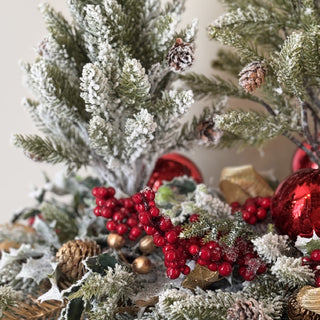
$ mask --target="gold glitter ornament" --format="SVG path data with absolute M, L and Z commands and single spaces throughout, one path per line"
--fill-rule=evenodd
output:
M 154 240 L 153 242 L 153 237 L 149 235 L 147 235 L 140 239 L 139 244 L 139 249 L 140 249 L 142 253 L 147 254 L 151 254 L 155 249 Z
M 133 261 L 132 266 L 133 271 L 140 274 L 146 274 L 150 272 L 151 271 L 152 265 L 150 259 L 145 256 L 142 256 L 138 257 Z
M 114 233 L 110 233 L 107 238 L 107 242 L 109 246 L 110 247 L 117 250 L 121 249 L 124 246 L 125 242 L 125 238 L 121 235 Z

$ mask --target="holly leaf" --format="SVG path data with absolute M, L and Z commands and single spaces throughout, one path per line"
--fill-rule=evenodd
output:
M 107 270 L 110 266 L 113 270 L 118 262 L 119 263 L 115 258 L 110 255 L 106 253 L 105 254 L 101 254 L 97 256 L 88 258 L 86 260 L 84 263 L 87 269 L 100 274 L 103 275 L 106 269 Z
M 28 258 L 27 262 L 22 265 L 22 269 L 16 277 L 19 278 L 27 279 L 31 278 L 32 279 L 38 284 L 44 279 L 48 277 L 54 270 L 55 266 L 53 266 L 51 262 L 52 256 L 49 252 L 47 252 L 39 259 Z
M 310 255 L 311 255 L 311 252 L 316 249 L 320 249 L 320 239 L 317 240 L 313 239 L 311 241 L 306 244 L 307 253 Z

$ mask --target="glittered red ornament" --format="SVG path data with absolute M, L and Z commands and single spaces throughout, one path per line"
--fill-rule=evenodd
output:
M 318 169 L 318 165 L 310 160 L 308 154 L 307 156 L 306 152 L 299 148 L 298 148 L 294 155 L 292 159 L 292 172 L 294 172 L 301 169 L 307 168 Z M 304 143 L 305 147 L 309 149 L 311 149 L 310 145 Z
M 157 191 L 163 182 L 164 181 L 171 181 L 173 178 L 181 176 L 186 175 L 193 178 L 197 183 L 202 183 L 203 179 L 199 170 L 195 164 L 187 158 L 179 154 L 175 153 L 169 153 L 159 158 L 156 164 L 153 172 L 151 176 L 147 185 L 154 191 Z
M 313 231 L 320 237 L 320 169 L 308 169 L 302 169 L 292 174 L 283 181 L 278 187 L 272 200 L 271 210 L 273 221 L 277 230 L 282 234 L 287 234 L 294 241 L 298 235 L 302 237 L 312 237 Z

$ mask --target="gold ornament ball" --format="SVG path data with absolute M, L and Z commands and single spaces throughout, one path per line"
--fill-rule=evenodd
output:
M 121 235 L 114 233 L 110 233 L 107 238 L 107 242 L 110 247 L 114 249 L 120 249 L 124 246 L 125 242 L 125 238 Z
M 155 249 L 154 240 L 153 242 L 153 237 L 149 235 L 142 237 L 139 243 L 139 249 L 145 254 L 151 254 Z
M 140 274 L 146 274 L 150 272 L 152 267 L 152 265 L 150 259 L 144 256 L 139 256 L 141 257 L 138 257 L 133 261 L 132 266 L 133 271 Z

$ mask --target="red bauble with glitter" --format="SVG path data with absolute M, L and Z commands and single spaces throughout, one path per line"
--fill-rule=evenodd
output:
M 318 169 L 318 165 L 310 160 L 308 154 L 307 156 L 306 152 L 299 148 L 298 148 L 294 155 L 292 159 L 292 172 L 294 172 L 298 170 L 307 168 Z M 304 143 L 305 147 L 309 149 L 311 149 L 310 145 Z
M 297 171 L 285 179 L 278 187 L 272 200 L 271 210 L 272 216 L 276 229 L 282 234 L 287 234 L 292 240 L 296 239 L 298 235 L 302 237 L 312 237 L 314 231 L 320 237 L 320 169 L 309 169 L 311 168 Z
M 202 183 L 203 179 L 201 174 L 199 170 L 195 164 L 187 158 L 179 154 L 175 153 L 169 153 L 159 158 L 152 173 L 147 185 L 154 191 L 157 191 L 161 185 L 163 181 L 171 181 L 173 178 L 181 176 L 186 175 L 193 178 L 197 183 Z

